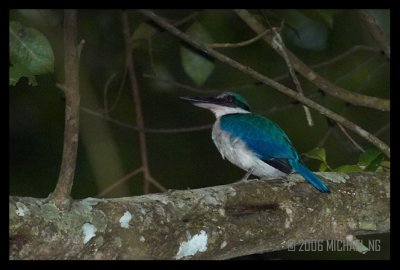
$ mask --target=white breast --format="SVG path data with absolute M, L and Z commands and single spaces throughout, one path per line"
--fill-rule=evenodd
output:
M 221 154 L 223 158 L 228 160 L 232 163 L 246 171 L 249 171 L 250 169 L 254 169 L 252 174 L 261 177 L 266 177 L 270 178 L 279 177 L 285 176 L 286 174 L 274 168 L 258 158 L 255 153 L 250 150 L 242 141 L 237 138 L 234 138 L 220 128 L 220 120 L 218 117 L 212 129 L 212 138 L 217 148 Z

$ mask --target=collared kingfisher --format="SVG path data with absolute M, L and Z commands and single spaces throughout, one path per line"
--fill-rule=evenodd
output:
M 195 106 L 211 110 L 216 115 L 216 121 L 212 129 L 212 138 L 223 159 L 225 158 L 235 165 L 246 171 L 245 180 L 252 174 L 261 178 L 273 178 L 282 177 L 292 173 L 298 173 L 304 177 L 308 182 L 321 192 L 331 192 L 326 184 L 317 176 L 304 165 L 292 143 L 287 135 L 277 124 L 265 117 L 252 113 L 245 98 L 236 93 L 230 92 L 225 92 L 219 95 L 208 97 L 181 97 L 181 99 L 188 101 Z

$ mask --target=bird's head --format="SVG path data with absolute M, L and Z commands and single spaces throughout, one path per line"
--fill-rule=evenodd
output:
M 181 97 L 181 99 L 189 102 L 198 107 L 205 108 L 211 110 L 215 115 L 218 118 L 224 115 L 228 114 L 247 113 L 251 112 L 248 104 L 245 98 L 240 95 L 236 93 L 230 92 L 225 92 L 216 96 L 202 97 L 191 97 L 187 96 L 185 97 Z

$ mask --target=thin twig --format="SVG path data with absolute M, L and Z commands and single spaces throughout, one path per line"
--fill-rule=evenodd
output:
M 379 53 L 380 51 L 381 50 L 375 48 L 362 45 L 354 45 L 356 46 L 352 47 L 346 51 L 328 60 L 318 63 L 310 65 L 309 66 L 314 69 L 318 69 L 332 65 L 341 60 L 358 51 L 364 50 Z M 272 78 L 274 79 L 272 80 L 279 81 L 289 78 L 291 76 L 288 74 L 283 74 Z
M 130 36 L 129 21 L 127 12 L 123 10 L 122 15 L 123 31 L 125 40 L 126 52 L 126 65 L 128 69 L 128 72 L 131 83 L 133 102 L 135 109 L 137 126 L 141 129 L 144 129 L 144 124 L 139 88 L 137 78 L 135 72 Z M 143 131 L 139 131 L 139 141 L 141 157 L 143 169 L 144 178 L 144 182 L 143 189 L 145 194 L 149 193 L 149 182 L 155 184 L 151 175 L 149 167 L 148 159 L 145 133 Z
M 179 88 L 187 90 L 198 93 L 217 93 L 222 92 L 219 90 L 215 90 L 201 89 L 187 85 L 168 79 L 156 76 L 149 74 L 142 74 L 143 78 L 148 78 L 163 82 Z
M 108 116 L 103 114 L 104 113 L 94 111 L 88 108 L 82 107 L 81 110 L 93 116 L 98 117 L 122 127 L 133 130 L 148 133 L 160 133 L 169 134 L 180 133 L 191 132 L 210 129 L 212 126 L 212 124 L 183 128 L 169 128 L 161 129 L 163 128 L 158 129 L 148 128 L 140 128 L 137 126 L 131 125 L 121 121 L 116 120 Z
M 166 192 L 167 190 L 164 186 L 159 183 L 155 178 L 150 175 L 147 180 L 160 190 L 163 192 Z
M 321 139 L 317 145 L 317 148 L 319 148 L 323 146 L 334 130 L 334 127 L 332 126 L 330 126 L 327 131 Z
M 103 101 L 104 111 L 107 116 L 109 111 L 108 106 L 108 97 L 107 97 L 109 86 L 113 79 L 115 78 L 116 74 L 117 73 L 113 73 L 107 80 L 104 86 L 103 95 Z
M 380 128 L 375 132 L 374 133 L 375 136 L 379 136 L 380 135 L 388 129 L 390 128 L 390 123 L 389 123 L 385 125 Z
M 111 185 L 109 186 L 98 194 L 97 193 L 96 197 L 102 197 L 111 191 L 118 186 L 122 184 L 130 178 L 141 172 L 142 172 L 143 168 L 141 167 L 134 171 L 124 176 L 116 181 Z
M 377 43 L 378 45 L 383 51 L 388 59 L 390 60 L 390 45 L 388 41 L 386 40 L 384 32 L 381 28 L 377 23 L 374 18 L 368 11 L 369 10 L 360 10 L 358 12 L 364 23 L 368 29 L 370 33 Z
M 260 81 L 295 99 L 326 116 L 348 128 L 381 149 L 389 158 L 390 156 L 390 147 L 378 138 L 368 132 L 347 119 L 339 115 L 317 103 L 309 99 L 287 87 L 257 72 L 251 68 L 243 65 L 236 61 L 194 40 L 186 34 L 182 32 L 151 11 L 147 10 L 139 10 L 139 12 L 150 18 L 159 25 L 169 31 L 170 33 L 183 40 L 192 46 L 200 50 L 210 56 Z
M 64 206 L 70 197 L 71 190 L 73 185 L 74 176 L 76 167 L 76 161 L 78 145 L 79 123 L 79 106 L 80 102 L 79 89 L 79 59 L 77 45 L 77 10 L 64 10 L 64 61 L 65 83 L 63 86 L 66 100 L 65 117 L 64 142 L 62 160 L 58 181 L 54 191 L 50 196 L 58 207 Z
M 79 61 L 81 57 L 81 53 L 85 44 L 85 40 L 81 40 L 77 47 L 78 55 L 78 61 Z
M 127 76 L 127 68 L 124 68 L 124 71 L 122 76 L 122 80 L 119 86 L 117 94 L 117 97 L 116 97 L 114 102 L 110 107 L 108 111 L 108 113 L 114 110 L 114 109 L 118 103 L 119 100 L 121 96 L 122 91 L 123 91 Z
M 207 44 L 209 47 L 214 48 L 234 48 L 246 46 L 251 44 L 260 39 L 266 34 L 272 30 L 268 29 L 262 33 L 248 40 L 236 43 L 217 43 Z
M 379 53 L 381 51 L 380 50 L 375 48 L 363 45 L 356 45 L 338 55 L 326 61 L 316 64 L 310 65 L 311 68 L 320 68 L 324 67 L 329 66 L 341 60 L 358 51 L 366 51 Z
M 338 123 L 338 125 L 341 130 L 346 136 L 353 144 L 354 146 L 362 152 L 365 152 L 365 150 L 350 136 L 340 123 Z
M 335 78 L 334 83 L 337 84 L 341 82 L 361 69 L 365 68 L 367 65 L 368 64 L 374 60 L 378 55 L 374 55 L 370 56 L 365 60 L 361 62 L 357 65 L 350 68 L 352 69 L 345 71 L 344 70 L 344 74 Z M 383 64 L 385 64 L 384 62 Z M 364 80 L 363 82 L 365 82 Z
M 273 41 L 276 47 L 281 51 L 289 71 L 289 73 L 295 85 L 296 89 L 300 94 L 304 95 L 301 85 L 295 73 L 291 62 L 287 54 L 287 49 L 279 32 L 274 29 L 273 29 L 275 36 L 273 39 Z M 305 112 L 306 118 L 308 125 L 312 127 L 314 125 L 310 110 L 307 106 L 303 105 L 303 108 Z
M 198 13 L 197 11 L 173 23 L 172 24 L 177 27 L 193 19 L 199 15 L 199 11 Z M 134 39 L 133 34 L 134 36 L 134 33 L 132 34 L 131 39 L 131 43 L 136 42 L 142 41 L 147 39 L 151 39 L 152 38 L 158 34 L 162 33 L 164 31 L 159 31 L 157 28 L 156 31 L 148 36 L 146 37 L 141 38 L 137 39 Z
M 268 114 L 268 115 L 291 109 L 301 104 L 301 103 L 296 100 L 297 101 L 293 101 L 285 105 L 281 106 L 274 106 L 271 108 L 265 111 L 260 112 L 260 114 Z M 308 99 L 321 95 L 317 92 L 316 92 L 312 94 L 306 97 L 310 98 Z
M 390 111 L 390 100 L 373 97 L 351 92 L 345 89 L 335 85 L 315 72 L 298 58 L 290 51 L 286 49 L 286 52 L 295 70 L 299 72 L 303 76 L 320 89 L 330 95 L 355 105 L 371 108 L 383 111 Z M 261 33 L 265 31 L 265 27 L 252 15 L 247 10 L 234 10 L 241 19 L 256 33 Z M 275 47 L 273 41 L 274 35 L 264 35 L 263 40 L 267 42 L 270 46 L 278 52 L 281 56 L 282 52 Z

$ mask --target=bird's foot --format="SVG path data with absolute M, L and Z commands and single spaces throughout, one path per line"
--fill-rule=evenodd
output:
M 243 178 L 236 182 L 247 182 L 250 175 L 253 173 L 254 169 L 253 167 L 252 169 L 251 169 L 245 174 Z

